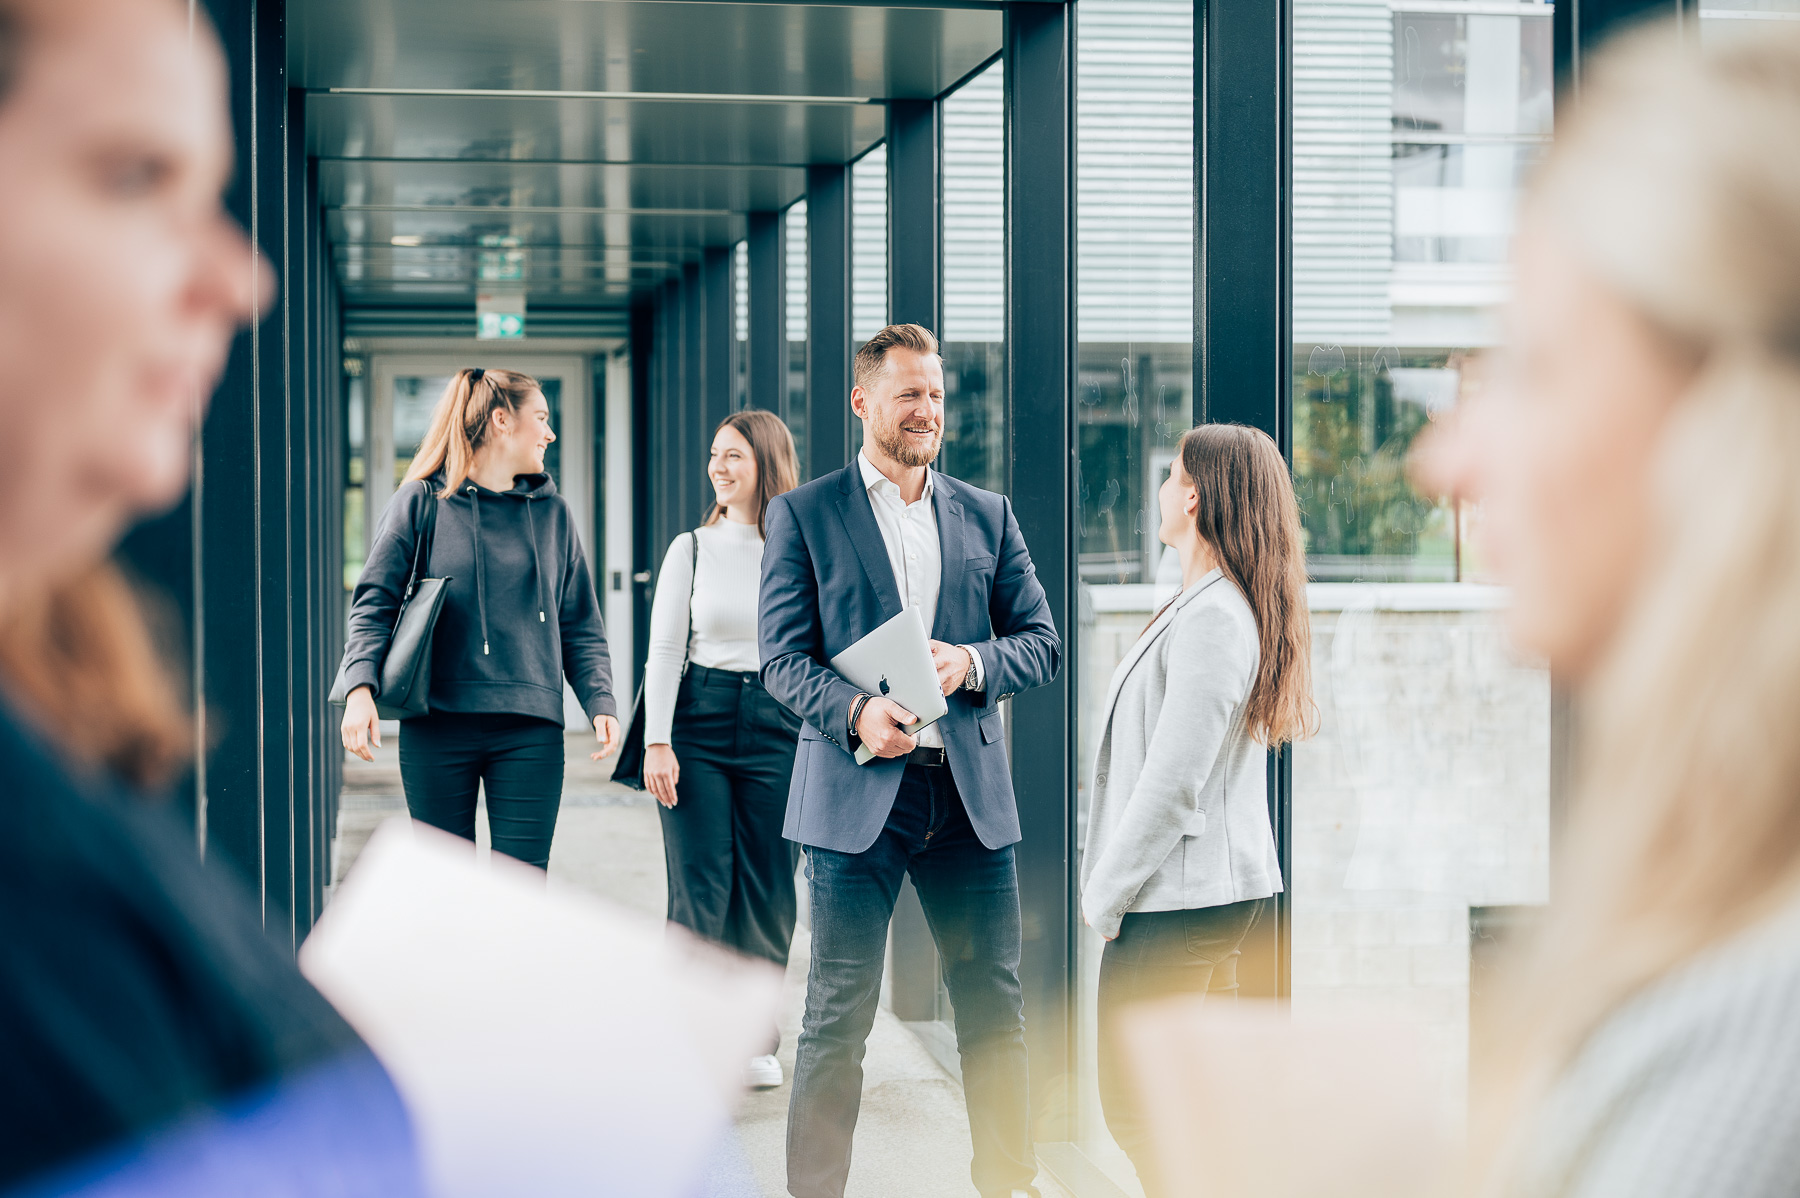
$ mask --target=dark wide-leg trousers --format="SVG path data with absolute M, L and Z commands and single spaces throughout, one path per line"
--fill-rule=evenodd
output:
M 938 950 L 954 1012 L 973 1146 L 972 1178 L 981 1195 L 1007 1195 L 1015 1189 L 1034 1194 L 1035 1160 L 1029 1128 L 1026 1054 L 1020 981 L 1021 917 L 1013 847 L 989 849 L 975 835 L 948 767 L 908 766 L 891 813 L 875 844 L 858 855 L 808 847 L 812 956 L 788 1124 L 788 1189 L 796 1198 L 842 1198 L 863 1086 L 862 1063 L 878 1002 L 890 920 L 903 876 L 911 875 Z
M 781 836 L 800 720 L 765 691 L 757 675 L 692 666 L 679 689 L 671 740 L 679 765 L 676 807 L 659 809 L 663 830 L 668 888 L 668 918 L 703 937 L 785 968 L 798 910 L 794 878 L 800 848 Z
M 436 712 L 407 720 L 400 734 L 399 761 L 403 787 L 411 818 L 473 841 L 478 788 L 485 785 L 492 849 L 540 868 L 547 867 L 564 781 L 564 735 L 561 723 L 516 714 Z
M 1125 914 L 1117 937 L 1105 945 L 1100 969 L 1097 1000 L 1099 1087 L 1108 1130 L 1132 1161 L 1148 1198 L 1158 1198 L 1164 1191 L 1157 1173 L 1150 1131 L 1139 1104 L 1117 1024 L 1121 1013 L 1135 1003 L 1186 994 L 1206 995 L 1210 1000 L 1235 1000 L 1238 988 L 1238 962 L 1246 935 L 1269 900 L 1257 899 L 1209 908 Z

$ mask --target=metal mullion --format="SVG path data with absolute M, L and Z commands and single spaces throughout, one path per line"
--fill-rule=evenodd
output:
M 750 212 L 748 222 L 749 290 L 749 406 L 779 413 L 784 407 L 787 365 L 785 322 L 786 308 L 785 211 Z
M 705 299 L 702 270 L 698 263 L 684 269 L 681 282 L 682 335 L 680 357 L 682 388 L 677 409 L 679 424 L 676 441 L 679 448 L 675 471 L 675 489 L 679 496 L 682 527 L 691 528 L 698 523 L 703 506 L 701 497 L 702 475 L 697 465 L 705 410 Z
M 888 157 L 888 320 L 895 323 L 916 323 L 942 336 L 942 211 L 941 100 L 905 100 L 889 105 L 887 133 Z
M 1290 90 L 1291 6 L 1287 0 L 1196 0 L 1195 139 L 1195 422 L 1238 422 L 1267 431 L 1290 462 L 1292 453 L 1291 354 L 1291 99 Z M 1290 894 L 1277 895 L 1274 918 L 1254 929 L 1246 943 L 1243 972 L 1245 992 L 1266 997 L 1286 997 L 1290 990 Z M 1268 756 L 1271 815 L 1283 877 L 1292 877 L 1292 754 L 1285 750 Z
M 807 358 L 808 420 L 808 478 L 818 478 L 844 466 L 849 460 L 849 371 L 851 234 L 850 179 L 847 166 L 825 165 L 808 169 L 807 222 L 808 270 Z
M 1075 344 L 1075 4 L 1017 3 L 1006 8 L 1004 44 L 1005 228 L 1005 344 L 1009 492 L 1015 514 L 1063 641 L 1061 669 L 1055 680 L 1012 699 L 1010 742 L 1031 751 L 1012 753 L 1011 768 L 1023 838 L 1015 848 L 1022 906 L 1035 933 L 1025 941 L 1021 967 L 1039 1138 L 1058 1142 L 1071 1138 L 1070 1112 L 1054 1104 L 1076 1061 L 1076 728 L 1079 669 L 1077 615 Z
M 704 508 L 710 501 L 701 472 L 713 431 L 732 410 L 733 389 L 732 348 L 735 339 L 732 252 L 729 247 L 714 247 L 706 250 L 701 269 L 702 291 L 701 354 L 702 392 L 695 430 L 694 455 L 689 465 L 697 480 L 696 486 L 701 492 L 700 507 Z

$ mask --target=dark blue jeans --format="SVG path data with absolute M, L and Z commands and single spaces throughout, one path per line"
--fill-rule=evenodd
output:
M 789 1192 L 797 1198 L 842 1198 L 863 1085 L 862 1060 L 877 1008 L 890 920 L 903 876 L 910 874 L 936 943 L 954 1012 L 973 1147 L 972 1179 L 982 1195 L 1008 1195 L 1014 1188 L 1032 1193 L 1036 1168 L 1029 1130 L 1026 1055 L 1020 982 L 1021 918 L 1013 848 L 987 849 L 974 833 L 948 767 L 908 766 L 886 825 L 872 847 L 857 855 L 810 847 L 806 851 L 811 903 L 812 956 L 789 1115 L 787 1146 Z

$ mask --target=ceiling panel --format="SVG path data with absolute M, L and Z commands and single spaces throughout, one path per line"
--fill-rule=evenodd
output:
M 553 100 L 505 97 L 443 97 L 314 94 L 307 101 L 308 153 L 321 158 L 420 158 L 799 166 L 850 161 L 880 140 L 885 134 L 885 107 L 877 104 L 744 104 L 638 101 Z
M 516 163 L 469 161 L 404 162 L 338 159 L 320 162 L 321 203 L 333 207 L 349 204 L 429 206 L 464 206 L 482 204 L 513 204 L 528 207 L 554 206 L 751 211 L 782 209 L 805 193 L 805 171 L 794 168 L 738 168 Z
M 1001 45 L 1001 12 L 963 0 L 954 8 L 883 8 L 877 5 L 672 3 L 637 0 L 288 0 L 289 81 L 306 90 L 307 153 L 319 160 L 320 197 L 338 274 L 350 305 L 470 305 L 479 286 L 521 287 L 532 304 L 623 306 L 633 290 L 656 285 L 708 248 L 733 244 L 745 235 L 747 212 L 783 209 L 804 195 L 806 165 L 851 162 L 885 136 L 885 99 L 938 96 L 993 56 Z
M 290 0 L 287 9 L 290 80 L 304 88 L 356 87 L 541 89 L 599 91 L 741 93 L 884 98 L 929 98 L 941 93 L 1000 49 L 1002 14 L 995 8 L 885 8 L 862 5 L 656 3 L 561 0 Z

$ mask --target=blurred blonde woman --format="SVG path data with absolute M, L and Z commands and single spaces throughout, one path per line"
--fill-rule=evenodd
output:
M 380 742 L 376 703 L 380 675 L 417 546 L 425 539 L 423 576 L 447 578 L 446 596 L 432 643 L 428 713 L 407 719 L 398 756 L 411 817 L 473 841 L 478 787 L 485 790 L 493 849 L 540 868 L 547 867 L 564 780 L 563 682 L 566 677 L 597 733 L 601 757 L 619 741 L 610 659 L 595 590 L 571 512 L 545 468 L 545 451 L 555 438 L 545 397 L 535 379 L 515 372 L 475 368 L 458 371 L 441 398 L 402 488 L 386 509 L 353 596 L 341 681 L 349 693 L 341 730 L 345 748 L 369 761 Z
M 1296 500 L 1284 458 L 1267 434 L 1239 425 L 1203 425 L 1187 432 L 1159 494 L 1160 537 L 1181 562 L 1181 590 L 1156 616 L 1115 670 L 1104 709 L 1081 876 L 1083 917 L 1106 941 L 1098 988 L 1100 1090 L 1108 1129 L 1131 1158 L 1149 1198 L 1165 1192 L 1152 1166 L 1148 1129 L 1116 1041 L 1119 1012 L 1134 1003 L 1181 994 L 1235 996 L 1241 944 L 1282 882 L 1268 805 L 1266 751 L 1309 733 L 1314 721 L 1304 547 Z
M 1483 502 L 1489 554 L 1513 591 L 1513 636 L 1580 685 L 1580 782 L 1546 929 L 1520 965 L 1508 1017 L 1477 1062 L 1477 1188 L 1485 1193 L 1576 1198 L 1791 1195 L 1800 1177 L 1800 625 L 1800 139 L 1800 28 L 1768 23 L 1746 38 L 1709 29 L 1703 46 L 1663 29 L 1629 36 L 1597 62 L 1522 215 L 1510 326 L 1511 380 L 1421 452 L 1421 480 Z
M 258 905 L 221 862 L 200 863 L 192 817 L 154 799 L 196 748 L 194 727 L 133 593 L 109 557 L 127 526 L 176 503 L 187 486 L 200 405 L 219 377 L 237 330 L 267 307 L 270 272 L 220 202 L 233 171 L 227 64 L 207 19 L 176 0 L 0 0 L 0 428 L 0 1019 L 0 1193 L 281 1194 L 302 1198 L 414 1198 L 425 1193 L 407 1111 L 383 1067 L 265 931 Z

